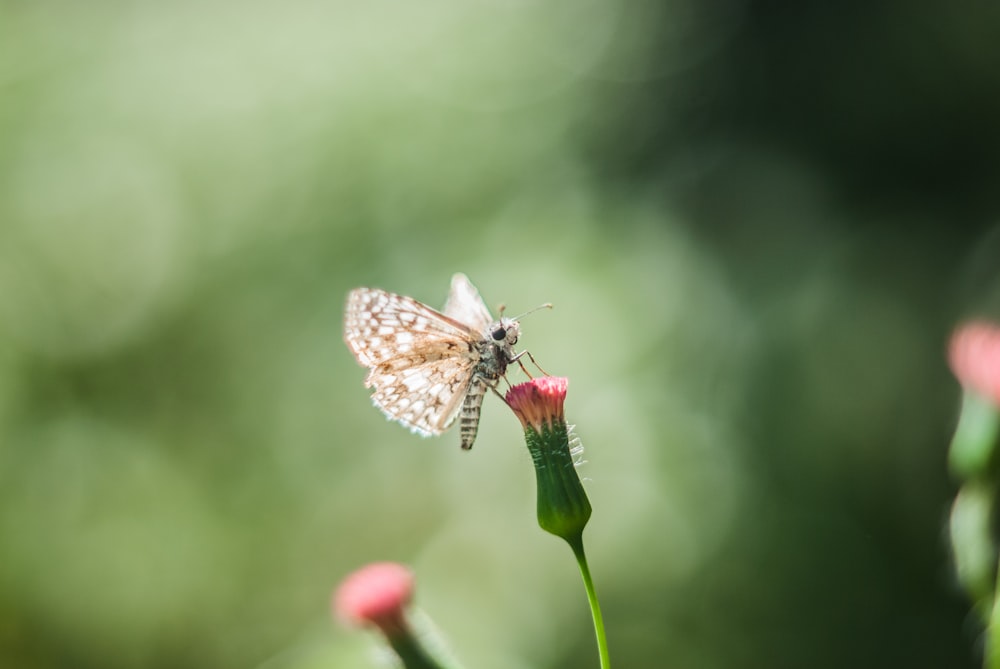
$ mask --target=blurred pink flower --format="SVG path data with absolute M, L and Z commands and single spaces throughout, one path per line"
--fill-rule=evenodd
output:
M 336 589 L 333 599 L 333 610 L 336 616 L 347 624 L 356 626 L 375 625 L 388 637 L 406 633 L 405 609 L 412 597 L 414 588 L 414 578 L 412 572 L 405 565 L 389 562 L 380 562 L 366 565 L 346 577 Z
M 567 393 L 568 379 L 561 377 L 546 377 L 533 379 L 510 388 L 506 394 L 506 400 L 525 428 L 531 427 L 537 432 L 541 432 L 543 426 L 550 428 L 556 423 L 565 422 L 564 413 L 564 403 Z
M 963 387 L 974 391 L 989 399 L 995 405 L 1000 406 L 1000 327 L 984 321 L 974 321 L 959 326 L 953 334 L 949 347 L 949 361 L 952 371 Z

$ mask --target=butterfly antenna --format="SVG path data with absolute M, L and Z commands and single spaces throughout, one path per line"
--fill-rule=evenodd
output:
M 525 312 L 510 320 L 518 321 L 525 316 L 536 311 L 543 309 L 553 309 L 553 303 L 544 303 Z

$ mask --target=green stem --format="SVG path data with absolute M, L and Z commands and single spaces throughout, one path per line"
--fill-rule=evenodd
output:
M 441 667 L 420 648 L 414 644 L 404 641 L 394 640 L 390 640 L 390 645 L 399 657 L 402 664 L 406 669 L 441 669 Z
M 592 614 L 596 640 L 599 652 L 601 669 L 610 669 L 610 663 L 607 643 L 602 615 L 598 599 L 591 576 L 584 550 L 581 531 L 566 538 L 572 549 L 576 558 L 585 587 Z
M 984 656 L 984 669 L 1000 669 L 1000 576 L 999 574 L 997 583 L 998 587 L 995 593 L 989 620 L 987 622 L 987 633 L 986 646 Z
M 448 669 L 449 665 L 444 664 L 427 651 L 416 634 L 407 625 L 404 631 L 398 634 L 387 635 L 386 640 L 397 655 L 405 669 Z

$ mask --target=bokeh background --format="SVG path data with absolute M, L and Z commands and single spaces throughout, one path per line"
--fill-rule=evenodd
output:
M 755 0 L 555 0 L 380 2 L 22 2 L 0 1 L 0 666 L 23 668 L 310 668 L 376 666 L 372 638 L 336 627 L 328 613 L 329 592 L 346 573 L 370 560 L 399 559 L 416 568 L 419 602 L 469 668 L 597 667 L 589 616 L 569 549 L 534 524 L 534 476 L 516 419 L 489 396 L 476 449 L 460 453 L 456 434 L 423 441 L 373 410 L 340 330 L 344 297 L 356 285 L 379 285 L 441 307 L 452 272 L 466 271 L 489 302 L 519 312 L 551 300 L 557 307 L 525 318 L 522 342 L 549 372 L 571 378 L 567 410 L 586 448 L 585 478 L 595 511 L 586 538 L 616 666 L 699 668 L 976 667 L 981 634 L 952 576 L 944 526 L 955 487 L 945 468 L 960 392 L 945 365 L 944 347 L 955 321 L 989 309 L 1000 249 L 1000 9 L 987 3 L 772 3 Z

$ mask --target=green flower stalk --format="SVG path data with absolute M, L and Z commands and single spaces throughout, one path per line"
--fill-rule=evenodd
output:
M 432 652 L 431 647 L 444 647 L 440 640 L 429 638 L 430 632 L 416 634 L 405 612 L 413 597 L 414 577 L 409 568 L 393 562 L 381 562 L 367 565 L 347 576 L 338 587 L 334 594 L 332 606 L 336 618 L 352 627 L 374 627 L 378 629 L 406 669 L 458 669 L 457 665 L 440 657 L 441 653 Z
M 591 505 L 577 473 L 570 428 L 565 424 L 564 405 L 568 383 L 568 379 L 556 377 L 541 377 L 513 387 L 506 393 L 506 401 L 523 425 L 526 443 L 535 467 L 537 486 L 537 520 L 542 529 L 567 541 L 574 552 L 584 583 L 591 609 L 602 669 L 609 669 L 610 664 L 602 615 L 584 551 L 582 533 L 591 515 Z
M 952 371 L 963 386 L 963 400 L 961 414 L 949 451 L 949 468 L 962 485 L 952 508 L 949 528 L 957 578 L 970 598 L 986 629 L 984 664 L 985 669 L 1000 669 L 1000 598 L 998 594 L 998 538 L 995 531 L 1000 473 L 998 466 L 998 437 L 1000 433 L 1000 327 L 984 322 L 972 322 L 960 326 L 955 332 L 949 345 L 949 361 Z

